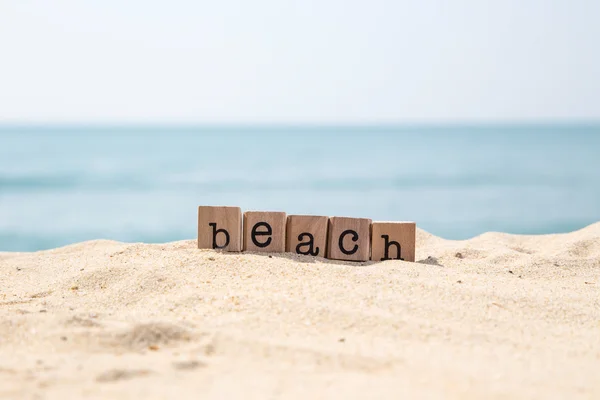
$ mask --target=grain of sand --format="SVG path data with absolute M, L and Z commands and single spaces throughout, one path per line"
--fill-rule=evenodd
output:
M 466 241 L 449 241 L 418 231 L 417 264 L 398 261 L 355 264 L 287 254 L 230 254 L 195 249 L 195 241 L 148 245 L 95 241 L 37 253 L 0 253 L 0 398 L 261 398 L 399 398 L 403 396 L 437 398 L 600 398 L 600 222 L 575 233 L 525 237 L 491 232 Z

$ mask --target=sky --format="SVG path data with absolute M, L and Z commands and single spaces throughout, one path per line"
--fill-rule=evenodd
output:
M 599 121 L 600 117 L 600 1 L 594 0 L 450 0 L 312 0 L 192 1 L 109 0 L 95 1 L 66 0 L 0 0 L 0 123 L 345 123 L 375 123 L 525 121 Z

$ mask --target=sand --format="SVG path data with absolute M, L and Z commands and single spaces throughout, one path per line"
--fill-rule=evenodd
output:
M 465 241 L 449 241 L 418 231 L 417 264 L 398 261 L 355 264 L 284 254 L 229 254 L 196 249 L 194 240 L 165 244 L 126 244 L 101 240 L 35 253 L 0 253 L 0 398 L 242 398 L 398 398 L 402 396 L 436 398 L 600 398 L 600 223 L 570 234 L 529 236 L 490 233 Z

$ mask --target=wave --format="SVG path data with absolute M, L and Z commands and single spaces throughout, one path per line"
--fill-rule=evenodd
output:
M 59 189 L 66 189 L 76 187 L 79 183 L 76 177 L 62 175 L 51 176 L 33 175 L 28 176 L 0 176 L 0 190 L 11 190 L 13 191 L 28 190 Z
M 251 175 L 244 177 L 226 177 L 196 178 L 192 175 L 174 177 L 168 175 L 153 177 L 129 175 L 121 176 L 93 176 L 66 174 L 31 174 L 16 176 L 0 176 L 0 193 L 40 192 L 77 190 L 82 191 L 102 191 L 109 190 L 132 191 L 159 190 L 199 190 L 225 192 L 237 191 L 294 190 L 341 191 L 430 189 L 466 189 L 499 187 L 536 188 L 571 188 L 587 186 L 586 180 L 581 178 L 548 176 L 512 176 L 477 174 L 460 175 L 456 176 L 424 175 L 376 177 L 353 177 L 349 176 L 329 177 L 294 176 L 289 179 L 262 177 Z
M 152 186 L 147 182 L 134 178 L 110 177 L 103 178 L 80 176 L 65 174 L 31 174 L 33 175 L 9 176 L 0 176 L 0 193 L 14 192 L 57 191 L 62 191 L 74 189 L 118 189 L 123 188 L 136 189 L 151 188 Z

